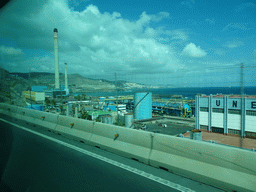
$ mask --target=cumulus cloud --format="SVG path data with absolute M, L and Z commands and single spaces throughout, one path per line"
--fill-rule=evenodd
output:
M 66 62 L 72 66 L 69 70 L 70 73 L 78 73 L 87 76 L 95 74 L 109 74 L 115 72 L 119 72 L 124 74 L 133 73 L 137 73 L 169 71 L 177 68 L 182 65 L 176 56 L 176 53 L 170 45 L 163 44 L 156 40 L 164 33 L 149 26 L 153 22 L 157 22 L 165 18 L 170 18 L 169 12 L 161 12 L 155 15 L 150 15 L 145 12 L 142 13 L 137 21 L 130 21 L 121 17 L 121 14 L 117 12 L 109 13 L 107 12 L 101 13 L 97 6 L 93 5 L 88 5 L 82 12 L 73 11 L 66 1 L 59 0 L 50 0 L 46 1 L 36 0 L 30 2 L 22 0 L 18 3 L 14 3 L 7 12 L 3 12 L 1 18 L 1 22 L 0 35 L 13 41 L 22 49 L 38 50 L 42 50 L 46 53 L 41 56 L 37 56 L 26 61 L 20 62 L 17 70 L 26 69 L 29 67 L 42 71 L 53 72 L 54 63 L 53 50 L 53 28 L 58 29 L 60 71 L 62 70 L 61 65 Z M 20 11 L 20 5 L 26 8 L 30 12 Z M 73 1 L 74 6 L 77 6 L 77 2 Z
M 168 35 L 171 39 L 177 39 L 181 40 L 186 41 L 189 39 L 188 32 L 184 31 L 186 30 L 180 29 L 177 29 L 173 30 L 167 30 L 161 33 Z
M 1 45 L 0 48 L 0 55 L 1 65 L 2 65 L 6 62 L 7 69 L 11 69 L 10 70 L 16 69 L 16 67 L 19 63 L 24 61 L 25 59 L 25 55 L 21 49 L 12 47 L 6 46 Z
M 0 51 L 1 55 L 8 55 L 12 56 L 23 55 L 23 54 L 22 50 L 18 48 L 8 47 L 1 45 L 0 47 Z
M 183 54 L 188 55 L 186 56 L 197 57 L 203 57 L 207 55 L 207 54 L 204 50 L 199 47 L 201 46 L 197 46 L 193 43 L 189 43 L 191 44 L 187 44 L 183 50 Z

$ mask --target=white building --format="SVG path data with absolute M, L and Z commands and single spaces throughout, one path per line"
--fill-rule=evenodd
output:
M 28 99 L 35 101 L 45 101 L 45 93 L 43 92 L 26 91 L 23 91 L 23 96 Z
M 241 96 L 230 95 L 232 96 L 217 95 L 215 96 L 209 95 L 211 96 L 196 96 L 196 129 L 205 129 L 209 131 L 218 132 L 226 134 L 232 133 L 236 134 L 240 134 L 240 130 L 242 136 L 256 137 L 256 96 L 246 96 L 242 101 Z

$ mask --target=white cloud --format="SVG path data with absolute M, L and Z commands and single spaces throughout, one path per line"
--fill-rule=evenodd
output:
M 214 50 L 214 53 L 217 55 L 225 55 L 226 51 L 222 48 L 218 48 Z
M 204 50 L 199 47 L 201 46 L 197 46 L 193 43 L 189 43 L 191 44 L 187 44 L 185 48 L 183 50 L 183 54 L 193 57 L 203 57 L 207 55 L 207 54 Z
M 187 1 L 182 1 L 181 4 L 182 5 L 186 6 L 190 8 L 194 8 L 193 7 L 195 4 L 195 0 L 185 0 Z
M 7 70 L 11 70 L 12 71 L 16 69 L 17 69 L 17 65 L 25 60 L 25 55 L 21 49 L 12 47 L 8 47 L 1 45 L 0 48 L 0 59 L 2 67 L 3 67 Z
M 234 41 L 228 41 L 223 44 L 224 47 L 232 48 L 236 48 L 244 45 L 244 42 L 236 40 L 232 40 Z
M 179 39 L 185 41 L 187 41 L 189 38 L 188 34 L 185 30 L 181 29 L 176 29 L 174 30 L 167 30 L 162 32 L 162 33 L 167 35 L 172 39 Z
M 22 50 L 18 48 L 8 47 L 1 45 L 0 47 L 0 51 L 1 55 L 8 55 L 12 56 L 23 55 L 23 54 Z
M 169 13 L 161 12 L 155 15 L 149 15 L 144 11 L 137 21 L 131 21 L 122 18 L 120 13 L 116 12 L 110 13 L 101 13 L 97 6 L 93 5 L 88 5 L 82 12 L 77 12 L 70 8 L 66 1 L 59 0 L 49 0 L 44 3 L 38 0 L 31 2 L 25 0 L 20 3 L 27 7 L 31 11 L 27 13 L 19 11 L 21 5 L 13 4 L 7 12 L 2 13 L 1 22 L 0 35 L 13 40 L 21 49 L 42 50 L 47 54 L 41 56 L 37 56 L 26 61 L 20 62 L 17 71 L 27 71 L 28 66 L 41 71 L 53 72 L 54 67 L 53 46 L 53 29 L 57 27 L 59 38 L 59 53 L 60 71 L 63 63 L 67 62 L 72 68 L 68 69 L 70 73 L 78 73 L 86 76 L 88 75 L 99 74 L 100 71 L 112 75 L 116 71 L 124 74 L 131 73 L 169 71 L 177 68 L 182 65 L 176 56 L 176 53 L 170 45 L 162 44 L 156 40 L 164 33 L 149 26 L 151 22 L 157 22 L 165 18 L 170 18 Z M 14 26 L 19 26 L 19 30 L 15 30 Z M 180 34 L 181 38 L 185 38 L 185 35 Z
M 235 9 L 235 12 L 240 12 L 246 10 L 246 11 L 251 10 L 255 10 L 256 8 L 256 4 L 250 2 L 248 3 L 244 3 L 240 5 L 239 5 L 237 9 Z
M 231 30 L 236 29 L 243 30 L 247 30 L 248 29 L 247 26 L 249 24 L 245 23 L 230 23 L 224 27 L 222 31 Z

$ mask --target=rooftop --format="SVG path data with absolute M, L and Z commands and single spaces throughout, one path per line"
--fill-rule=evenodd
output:
M 222 98 L 226 96 L 228 96 L 230 98 L 241 98 L 241 95 L 231 95 L 225 94 L 221 94 L 219 95 L 212 95 L 213 98 Z M 256 97 L 256 95 L 244 95 L 244 97 L 249 98 L 255 99 Z M 204 95 L 199 97 L 201 97 L 201 98 L 205 97 L 209 97 L 211 95 Z

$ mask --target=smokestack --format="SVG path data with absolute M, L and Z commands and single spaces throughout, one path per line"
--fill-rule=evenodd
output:
M 58 32 L 57 28 L 54 28 L 54 45 L 55 61 L 55 89 L 60 89 L 59 76 L 59 64 L 58 49 Z
M 65 90 L 69 89 L 68 88 L 68 84 L 67 71 L 67 63 L 65 63 Z

